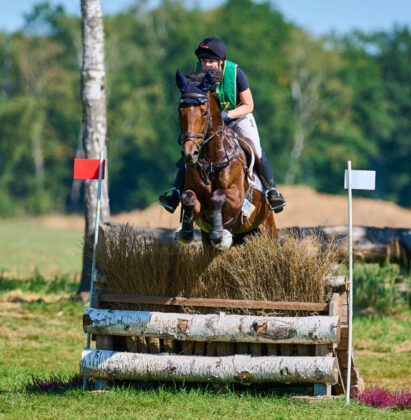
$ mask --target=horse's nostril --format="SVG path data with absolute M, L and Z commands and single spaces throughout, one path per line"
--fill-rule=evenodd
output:
M 193 156 L 198 156 L 199 154 L 199 152 L 198 151 L 194 151 L 193 154 Z

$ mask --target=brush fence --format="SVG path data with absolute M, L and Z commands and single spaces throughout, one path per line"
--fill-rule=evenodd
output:
M 204 382 L 221 384 L 236 383 L 263 383 L 310 384 L 315 395 L 330 395 L 334 386 L 334 393 L 343 393 L 345 389 L 338 349 L 341 343 L 341 335 L 345 337 L 346 313 L 344 298 L 346 299 L 346 278 L 333 278 L 329 281 L 335 292 L 328 304 L 279 302 L 234 301 L 211 299 L 166 298 L 101 294 L 97 300 L 97 308 L 89 308 L 83 313 L 83 332 L 90 333 L 96 342 L 96 349 L 87 349 L 83 351 L 80 369 L 82 376 L 96 378 L 96 388 L 103 388 L 107 381 L 122 380 Z M 223 313 L 193 314 L 147 311 L 107 309 L 101 308 L 103 303 L 112 301 L 126 303 L 185 306 L 196 306 L 219 307 L 243 307 L 248 303 L 253 309 L 258 307 L 283 310 L 317 311 L 317 315 L 299 316 L 259 316 L 231 315 Z

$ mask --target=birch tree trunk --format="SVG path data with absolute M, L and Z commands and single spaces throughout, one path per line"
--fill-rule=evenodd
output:
M 102 186 L 100 223 L 105 224 L 109 222 L 110 216 L 108 192 L 106 140 L 106 109 L 104 55 L 104 40 L 103 23 L 100 0 L 81 0 L 82 20 L 83 59 L 82 68 L 82 93 L 83 115 L 83 128 L 82 139 L 85 157 L 98 160 L 101 149 L 106 160 L 106 171 Z M 86 180 L 85 185 L 85 242 L 83 252 L 83 266 L 81 282 L 78 293 L 90 291 L 90 280 L 91 262 L 89 245 L 92 241 L 94 231 L 98 183 L 92 180 Z
M 181 340 L 234 342 L 269 343 L 325 344 L 339 342 L 338 316 L 281 317 L 268 317 L 216 314 L 203 315 L 199 314 L 193 315 L 187 314 L 138 311 L 110 310 L 89 308 L 84 312 L 83 321 L 84 332 L 93 334 L 111 336 L 143 336 L 169 338 Z
M 80 365 L 80 372 L 82 376 L 99 378 L 106 378 L 112 380 L 145 380 L 226 383 L 265 383 L 275 382 L 298 383 L 324 383 L 335 384 L 338 380 L 338 360 L 334 357 L 296 357 L 239 355 L 215 357 L 203 356 L 167 355 L 144 354 L 85 349 L 82 354 Z

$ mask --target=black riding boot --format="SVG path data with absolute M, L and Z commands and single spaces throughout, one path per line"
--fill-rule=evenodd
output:
M 269 162 L 267 157 L 262 150 L 261 163 L 262 175 L 264 179 L 262 180 L 267 190 L 266 195 L 270 204 L 272 210 L 276 213 L 281 212 L 286 204 L 283 196 L 277 191 L 276 184 L 272 170 Z
M 167 191 L 163 194 L 159 196 L 159 202 L 165 209 L 171 213 L 173 213 L 180 203 L 180 199 L 181 193 L 184 187 L 185 177 L 185 165 L 183 159 L 179 160 L 176 165 L 178 168 L 177 173 L 172 188 Z

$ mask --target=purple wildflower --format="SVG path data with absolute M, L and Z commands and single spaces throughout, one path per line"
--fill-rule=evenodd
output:
M 352 394 L 353 398 L 369 406 L 381 408 L 392 408 L 411 409 L 411 393 L 409 389 L 405 389 L 392 392 L 388 390 L 382 388 L 376 387 L 371 387 L 360 393 L 356 392 Z

